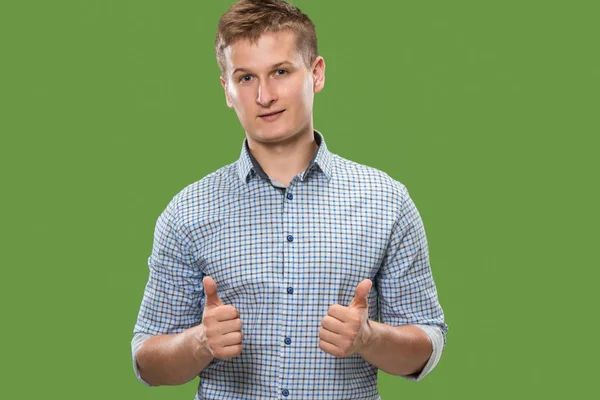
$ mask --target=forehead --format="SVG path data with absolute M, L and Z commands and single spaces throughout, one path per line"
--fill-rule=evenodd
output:
M 224 53 L 228 71 L 233 71 L 237 68 L 242 68 L 252 70 L 258 70 L 267 68 L 279 62 L 288 61 L 295 63 L 301 62 L 301 55 L 297 47 L 296 35 L 293 32 L 283 31 L 281 32 L 269 32 L 262 34 L 256 42 L 252 42 L 248 39 L 240 39 L 232 43 L 225 49 Z

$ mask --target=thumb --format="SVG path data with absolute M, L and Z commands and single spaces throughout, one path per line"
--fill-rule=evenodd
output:
M 364 309 L 368 308 L 368 294 L 372 286 L 372 280 L 366 279 L 361 282 L 357 286 L 355 291 L 355 295 L 351 302 L 349 306 L 351 308 L 364 308 Z
M 223 305 L 223 304 L 218 296 L 217 291 L 217 286 L 215 281 L 211 277 L 207 276 L 203 279 L 203 284 L 204 288 L 206 301 L 205 302 L 205 308 L 210 306 L 214 307 Z

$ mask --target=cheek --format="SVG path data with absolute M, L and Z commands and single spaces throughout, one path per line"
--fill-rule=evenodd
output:
M 236 113 L 240 116 L 244 115 L 252 105 L 254 101 L 252 97 L 252 90 L 249 88 L 237 89 L 239 88 L 235 88 L 229 91 L 229 96 Z
M 312 106 L 314 97 L 313 87 L 313 83 L 312 79 L 305 79 L 302 86 L 302 100 L 304 104 L 303 104 L 307 111 L 308 111 L 312 110 Z
M 234 106 L 239 103 L 239 90 L 235 87 L 230 86 L 228 91 L 229 97 Z
M 313 91 L 312 84 L 312 80 L 308 79 L 304 79 L 296 82 L 292 85 L 287 85 L 286 87 L 282 87 L 280 93 L 280 98 L 286 98 L 294 102 L 298 108 L 304 111 L 309 111 L 312 109 Z

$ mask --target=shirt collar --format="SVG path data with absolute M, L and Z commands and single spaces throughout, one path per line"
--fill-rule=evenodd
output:
M 327 180 L 331 180 L 333 167 L 332 162 L 332 155 L 328 150 L 322 134 L 316 130 L 314 130 L 314 138 L 319 147 L 317 151 L 309 163 L 303 175 L 302 174 L 304 180 L 312 168 L 318 168 L 326 176 Z M 269 178 L 253 155 L 249 151 L 247 143 L 247 139 L 245 139 L 242 148 L 240 157 L 238 160 L 238 173 L 239 177 L 244 183 L 248 183 L 250 174 L 256 174 L 269 182 Z

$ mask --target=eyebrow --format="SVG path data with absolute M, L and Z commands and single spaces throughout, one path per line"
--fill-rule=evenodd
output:
M 285 61 L 274 64 L 270 67 L 270 70 L 273 70 L 278 68 L 285 64 L 288 64 L 293 65 L 293 63 L 289 61 Z M 239 72 L 245 72 L 243 73 L 251 72 L 249 69 L 245 68 L 236 68 L 232 73 L 232 75 L 234 75 Z

